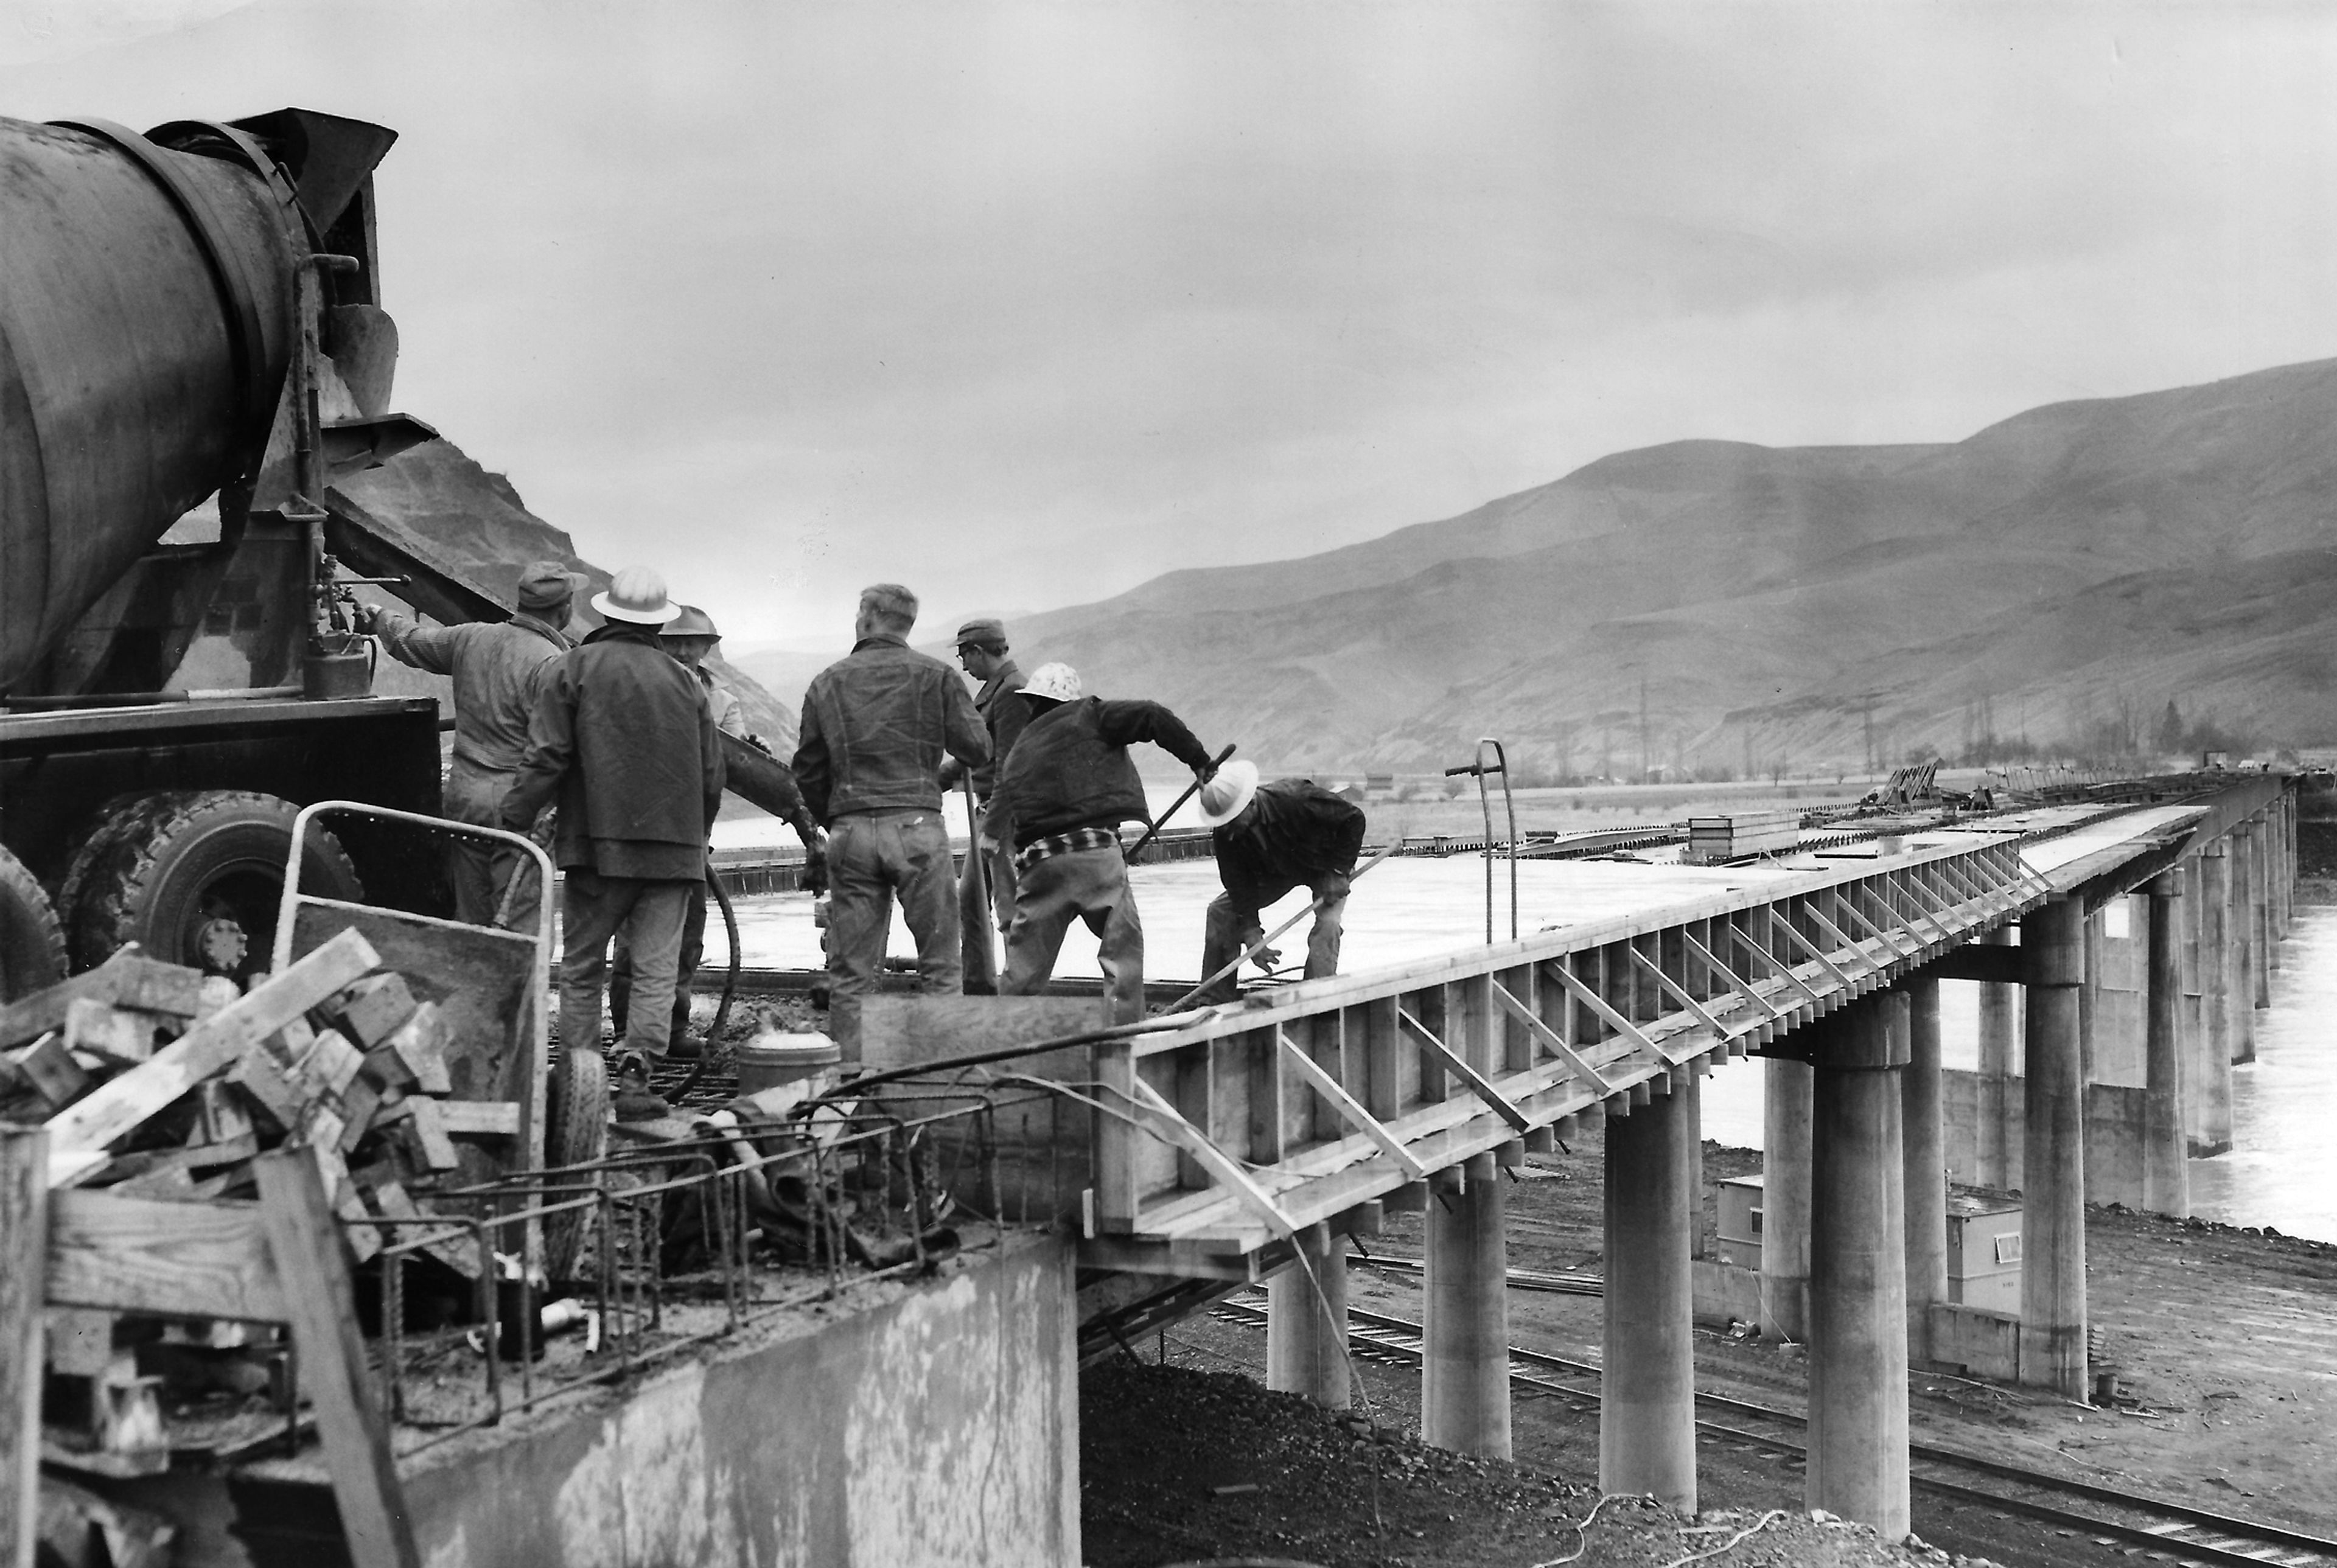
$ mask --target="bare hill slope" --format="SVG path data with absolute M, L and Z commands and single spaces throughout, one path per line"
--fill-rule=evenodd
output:
M 1644 682 L 1648 760 L 1667 765 L 1809 767 L 1862 761 L 1870 732 L 1883 756 L 1961 746 L 1978 727 L 2045 741 L 2153 725 L 2167 705 L 2271 744 L 2337 738 L 2337 706 L 2322 651 L 2337 618 L 2337 360 L 2272 369 L 2198 387 L 2039 407 L 1946 445 L 1781 449 L 1697 440 L 1622 453 L 1462 516 L 1298 560 L 1168 574 L 1110 600 L 1035 616 L 1014 629 L 1022 665 L 1063 657 L 1105 694 L 1153 696 L 1260 759 L 1288 767 L 1426 766 L 1461 759 L 1476 735 L 1498 735 L 1535 765 L 1626 772 L 1638 765 Z

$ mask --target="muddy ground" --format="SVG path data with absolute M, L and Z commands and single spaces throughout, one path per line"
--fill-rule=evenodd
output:
M 1167 1367 L 1091 1370 L 1082 1410 L 1090 1561 L 1102 1568 L 1266 1553 L 1301 1562 L 1511 1568 L 1560 1560 L 1584 1544 L 1561 1526 L 1596 1502 L 1596 1407 L 1552 1398 L 1520 1398 L 1514 1410 L 1515 1466 L 1460 1466 L 1418 1448 L 1418 1372 L 1380 1364 L 1358 1368 L 1374 1425 L 1360 1431 L 1217 1374 L 1263 1377 L 1264 1335 L 1254 1329 L 1201 1318 L 1166 1335 Z M 2088 1261 L 2099 1358 L 2120 1379 L 2120 1402 L 2094 1408 L 2039 1393 L 1920 1372 L 1910 1380 L 1913 1440 L 2004 1457 L 2050 1472 L 2337 1535 L 2337 1247 L 2212 1224 L 2099 1209 L 2089 1212 Z M 1589 1534 L 1581 1563 L 1663 1563 L 1714 1548 L 1770 1510 L 1802 1510 L 1802 1472 L 1768 1456 L 1705 1444 L 1698 1454 L 1701 1507 L 1736 1521 L 1728 1531 L 1684 1535 L 1681 1520 L 1609 1505 Z M 1601 1149 L 1596 1136 L 1553 1156 L 1532 1156 L 1508 1192 L 1511 1267 L 1553 1272 L 1601 1267 Z M 2128 1562 L 2129 1551 L 1940 1501 L 1916 1490 L 1915 1534 L 1946 1553 L 2046 1568 Z M 1785 1409 L 1804 1409 L 1806 1366 L 1802 1349 L 1698 1330 L 1699 1388 Z M 1522 1347 L 1593 1361 L 1599 1358 L 1602 1307 L 1598 1298 L 1511 1291 L 1511 1339 Z M 1771 1526 L 1713 1560 L 1731 1563 L 1938 1562 L 1836 1529 L 1805 1540 Z M 1351 1274 L 1354 1305 L 1418 1320 L 1417 1278 L 1358 1261 Z M 1381 1257 L 1419 1257 L 1420 1217 L 1407 1214 L 1367 1247 Z M 1706 1180 L 1757 1169 L 1758 1154 L 1706 1144 Z

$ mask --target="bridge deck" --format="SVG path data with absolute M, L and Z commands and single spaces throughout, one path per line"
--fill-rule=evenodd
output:
M 1379 1201 L 1403 1206 L 1423 1201 L 1423 1181 L 1471 1157 L 1538 1144 L 1584 1114 L 1618 1115 L 1738 1055 L 1799 1055 L 1793 1032 L 2047 901 L 2164 850 L 2215 812 L 2196 803 L 2132 810 L 2074 805 L 1736 867 L 1584 861 L 1566 866 L 1571 919 L 1530 935 L 1393 968 L 1256 993 L 1200 1020 L 1095 1047 L 1094 1213 L 1081 1262 L 1096 1268 L 1211 1277 L 1252 1277 L 1281 1261 L 1293 1232 Z

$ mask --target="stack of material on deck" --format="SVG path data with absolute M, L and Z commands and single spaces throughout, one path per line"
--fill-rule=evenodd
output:
M 1791 811 L 1770 811 L 1689 819 L 1690 838 L 1684 858 L 1688 863 L 1711 864 L 1751 856 L 1787 852 L 1799 846 L 1800 813 Z
M 372 945 L 351 929 L 240 994 L 233 982 L 123 950 L 98 968 L 0 1009 L 0 1119 L 42 1123 L 50 1135 L 50 1187 L 85 1187 L 150 1202 L 200 1203 L 253 1195 L 253 1157 L 279 1145 L 308 1150 L 359 1261 L 379 1251 L 385 1233 L 367 1221 L 426 1214 L 416 1196 L 457 1168 L 455 1137 L 514 1138 L 521 1128 L 517 1104 L 453 1100 L 445 1065 L 449 1029 L 435 1003 L 417 1000 L 406 976 L 382 970 Z M 143 1473 L 168 1466 L 157 1370 L 175 1370 L 190 1358 L 157 1348 L 172 1345 L 240 1353 L 201 1359 L 205 1375 L 256 1393 L 281 1379 L 284 1348 L 279 1332 L 236 1325 L 176 1325 L 159 1341 L 145 1329 L 124 1333 L 112 1313 L 52 1310 L 47 1396 L 51 1456 L 105 1474 Z M 469 1279 L 480 1266 L 468 1245 L 437 1245 L 430 1254 Z

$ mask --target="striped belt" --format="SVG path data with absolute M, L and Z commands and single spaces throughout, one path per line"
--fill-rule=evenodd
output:
M 1090 827 L 1074 830 L 1069 833 L 1039 838 L 1017 852 L 1014 863 L 1019 871 L 1027 871 L 1040 862 L 1061 854 L 1108 848 L 1118 849 L 1120 841 L 1117 833 L 1111 830 Z

